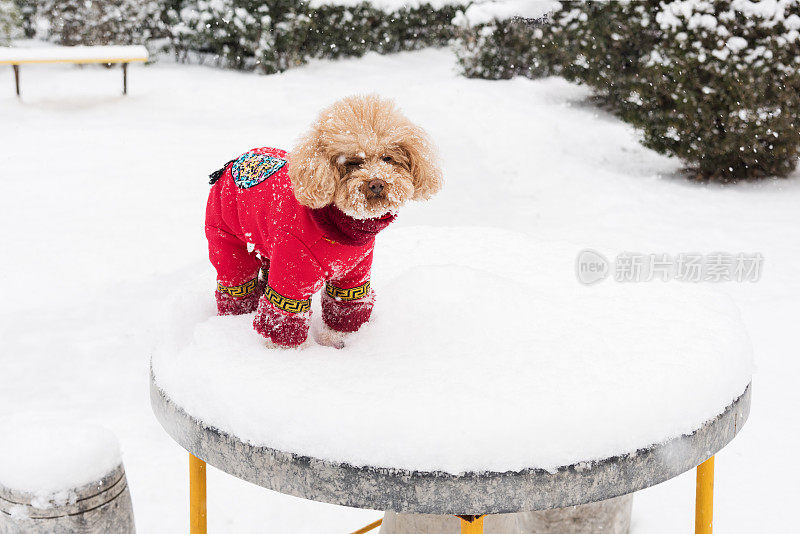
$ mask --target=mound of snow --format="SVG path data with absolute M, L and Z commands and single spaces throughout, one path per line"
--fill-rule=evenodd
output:
M 332 6 L 355 7 L 363 4 L 367 4 L 372 7 L 387 12 L 391 12 L 406 8 L 411 9 L 419 8 L 421 6 L 428 5 L 435 9 L 440 9 L 445 6 L 454 5 L 463 5 L 462 0 L 310 0 L 309 6 L 312 8 L 317 8 L 325 6 Z
M 696 284 L 660 283 L 579 285 L 573 272 L 578 246 L 539 242 L 515 233 L 475 228 L 408 228 L 389 230 L 378 239 L 373 284 L 379 296 L 371 322 L 347 340 L 344 350 L 315 346 L 302 350 L 269 350 L 251 327 L 252 316 L 214 317 L 212 277 L 195 278 L 176 302 L 167 324 L 171 332 L 154 353 L 152 364 L 157 383 L 187 412 L 250 443 L 351 464 L 453 472 L 518 470 L 527 467 L 552 468 L 624 453 L 688 433 L 715 416 L 744 391 L 752 373 L 751 348 L 735 305 L 726 296 Z M 315 301 L 315 328 L 319 328 L 319 307 Z
M 490 22 L 494 20 L 505 20 L 517 17 L 532 19 L 538 19 L 559 8 L 560 2 L 552 0 L 488 0 L 481 2 L 474 2 L 463 12 L 459 11 L 452 23 L 460 26 L 473 26 Z
M 20 492 L 34 494 L 32 504 L 40 508 L 66 504 L 70 498 L 70 490 L 98 480 L 115 468 L 121 461 L 120 451 L 117 439 L 112 432 L 97 426 L 56 422 L 31 422 L 21 425 L 5 426 L 0 434 L 0 486 Z

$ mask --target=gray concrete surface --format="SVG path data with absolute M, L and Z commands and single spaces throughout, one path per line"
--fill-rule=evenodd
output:
M 562 467 L 553 473 L 538 468 L 512 472 L 471 472 L 457 475 L 440 472 L 425 472 L 379 467 L 358 467 L 345 463 L 338 463 L 245 443 L 233 435 L 205 424 L 176 404 L 158 385 L 157 378 L 151 375 L 151 404 L 157 419 L 172 438 L 188 451 L 211 465 L 240 478 L 279 492 L 313 500 L 347 506 L 410 513 L 443 514 L 492 514 L 553 509 L 600 501 L 627 494 L 665 481 L 698 465 L 721 449 L 739 432 L 749 413 L 751 393 L 750 387 L 727 407 L 721 407 L 720 415 L 708 421 L 691 434 L 677 437 L 624 455 Z

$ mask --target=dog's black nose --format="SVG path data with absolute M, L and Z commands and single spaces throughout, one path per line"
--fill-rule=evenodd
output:
M 385 182 L 379 179 L 375 179 L 370 181 L 368 185 L 373 194 L 377 195 L 381 193 L 385 187 Z

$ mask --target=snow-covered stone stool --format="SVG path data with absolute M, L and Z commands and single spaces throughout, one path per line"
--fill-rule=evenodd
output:
M 190 453 L 193 532 L 205 532 L 205 462 L 240 478 L 280 492 L 328 503 L 388 511 L 383 532 L 394 534 L 420 532 L 515 533 L 552 532 L 572 514 L 586 527 L 612 524 L 626 531 L 631 498 L 610 500 L 665 481 L 698 465 L 697 521 L 699 533 L 710 533 L 713 456 L 739 432 L 750 410 L 751 347 L 735 305 L 726 296 L 701 285 L 653 283 L 579 285 L 573 263 L 580 246 L 535 241 L 521 235 L 487 229 L 399 228 L 388 230 L 377 243 L 373 277 L 378 299 L 372 319 L 339 350 L 317 345 L 300 350 L 269 350 L 251 327 L 251 316 L 214 317 L 213 275 L 190 276 L 171 306 L 165 338 L 152 354 L 151 404 L 164 429 Z
M 99 427 L 57 423 L 30 423 L 12 428 L 5 427 L 0 435 L 0 534 L 133 534 L 135 530 L 130 495 L 116 437 L 109 431 Z

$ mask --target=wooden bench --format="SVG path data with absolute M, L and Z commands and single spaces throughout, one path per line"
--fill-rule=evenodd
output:
M 19 71 L 22 64 L 49 63 L 71 63 L 80 64 L 99 63 L 104 64 L 121 63 L 123 72 L 123 94 L 127 94 L 127 67 L 130 62 L 144 62 L 148 60 L 148 52 L 144 46 L 65 46 L 57 47 L 13 48 L 0 47 L 0 65 L 12 65 L 14 71 L 16 88 L 16 95 L 20 95 Z

